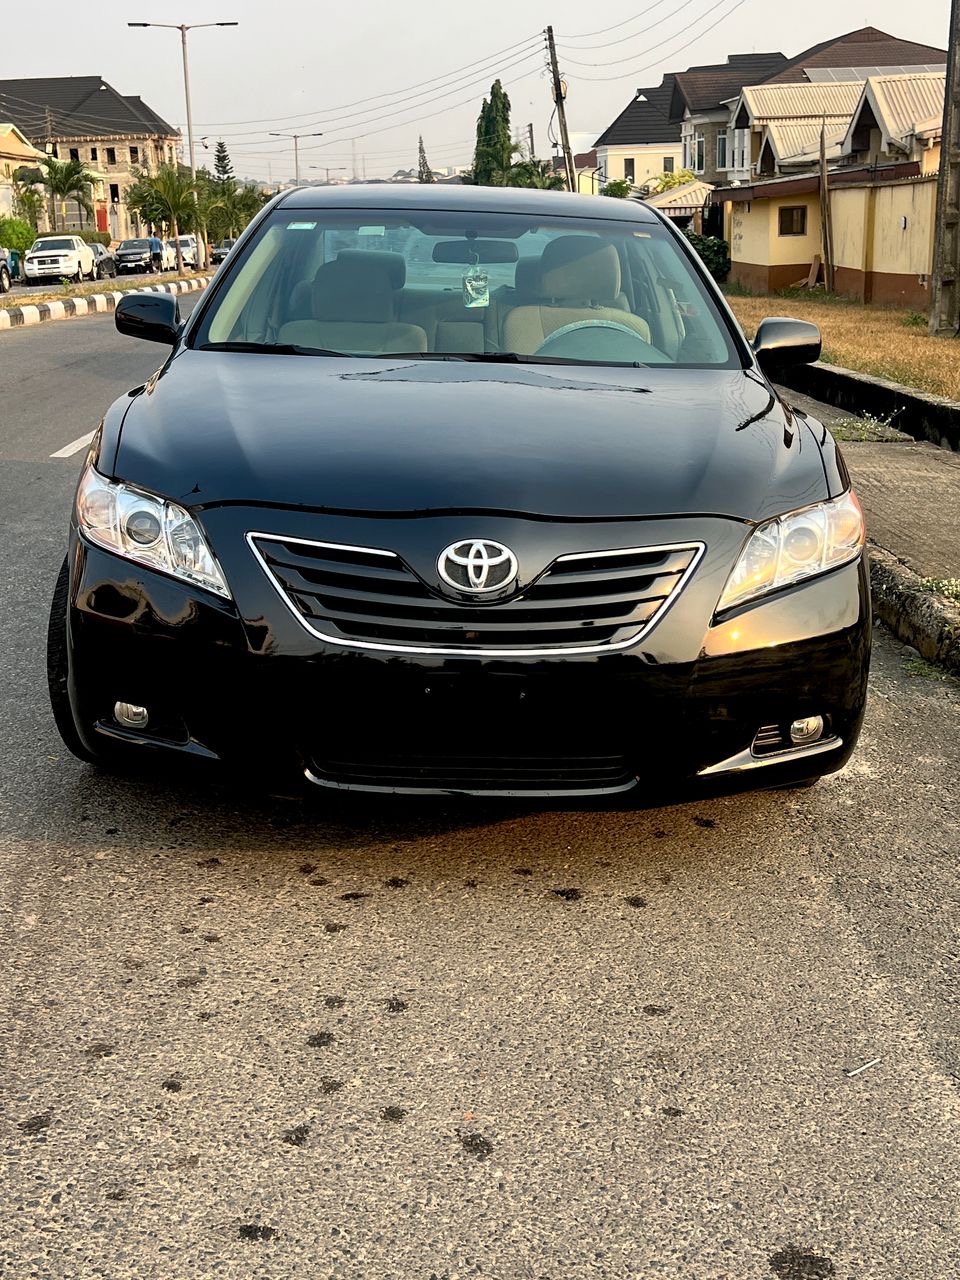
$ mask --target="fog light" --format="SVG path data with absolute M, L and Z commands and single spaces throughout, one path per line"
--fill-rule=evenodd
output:
M 796 746 L 804 746 L 813 744 L 820 740 L 824 732 L 824 721 L 822 716 L 813 716 L 795 720 L 790 724 L 789 731 L 791 742 Z
M 115 703 L 113 714 L 115 719 L 120 725 L 132 729 L 142 729 L 147 726 L 149 718 L 147 709 L 142 706 L 119 701 Z

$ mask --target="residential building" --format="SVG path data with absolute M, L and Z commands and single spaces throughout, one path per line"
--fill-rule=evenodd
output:
M 681 124 L 682 166 L 709 183 L 724 181 L 730 164 L 729 101 L 737 96 L 744 86 L 763 82 L 788 62 L 780 51 L 754 54 L 734 54 L 729 56 L 726 63 L 694 67 L 675 75 L 669 111 L 670 119 Z
M 943 121 L 946 77 L 942 72 L 870 76 L 867 80 L 840 145 L 840 150 L 845 161 L 859 165 L 871 164 L 881 166 L 908 160 L 918 162 L 922 174 L 938 174 L 940 165 L 940 143 Z
M 767 76 L 746 82 L 744 90 L 727 104 L 731 109 L 727 128 L 728 182 L 748 182 L 758 174 L 800 169 L 819 159 L 819 126 L 827 116 L 828 159 L 840 158 L 840 148 L 861 88 L 869 76 L 888 73 L 944 72 L 946 51 L 892 36 L 873 27 L 865 27 L 817 44 L 788 60 Z
M 62 160 L 78 160 L 98 176 L 93 190 L 96 227 L 122 239 L 145 230 L 125 202 L 125 193 L 134 180 L 134 170 L 155 174 L 162 164 L 176 164 L 180 133 L 136 96 L 124 96 L 97 75 L 0 80 L 0 116 L 12 119 L 32 144 Z M 81 214 L 74 208 L 68 211 L 68 224 L 72 229 L 81 226 Z
M 659 210 L 683 229 L 689 229 L 699 234 L 702 233 L 704 213 L 710 207 L 708 202 L 715 187 L 699 178 L 693 181 L 646 196 L 644 202 Z
M 639 188 L 662 173 L 678 171 L 681 167 L 680 125 L 669 117 L 675 77 L 667 74 L 659 86 L 638 90 L 635 97 L 597 140 L 595 147 L 601 181 L 625 180 Z
M 20 167 L 36 165 L 43 153 L 32 145 L 18 127 L 10 122 L 0 122 L 0 216 L 11 216 L 13 212 L 13 176 Z

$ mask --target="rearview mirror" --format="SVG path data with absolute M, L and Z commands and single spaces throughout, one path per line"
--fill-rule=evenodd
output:
M 477 240 L 462 240 L 440 241 L 434 246 L 432 257 L 434 262 L 443 263 L 453 263 L 462 265 L 515 263 L 519 256 L 516 244 L 511 241 L 475 239 Z
M 822 344 L 819 328 L 811 323 L 790 318 L 776 317 L 761 321 L 752 345 L 758 362 L 765 371 L 773 368 L 813 363 L 820 358 Z
M 177 298 L 167 294 L 135 294 L 126 295 L 119 300 L 115 313 L 115 323 L 117 331 L 128 336 L 173 346 L 178 341 L 181 322 Z

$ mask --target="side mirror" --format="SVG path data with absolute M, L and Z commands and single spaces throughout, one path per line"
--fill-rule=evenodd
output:
M 765 372 L 780 367 L 813 363 L 820 358 L 822 345 L 819 328 L 812 323 L 788 318 L 765 318 L 760 324 L 752 345 L 758 362 Z
M 180 320 L 179 305 L 176 296 L 165 294 L 128 294 L 119 300 L 115 312 L 115 324 L 118 331 L 124 335 L 173 346 L 178 341 L 180 332 Z

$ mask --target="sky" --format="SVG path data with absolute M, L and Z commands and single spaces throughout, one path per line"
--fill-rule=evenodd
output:
M 499 75 L 512 101 L 514 127 L 533 124 L 537 155 L 549 157 L 548 126 L 552 105 L 542 32 L 552 22 L 568 90 L 567 113 L 574 150 L 585 150 L 629 102 L 638 86 L 658 83 L 663 72 L 724 60 L 732 52 L 782 51 L 790 57 L 814 44 L 868 24 L 918 42 L 945 48 L 950 0 L 803 0 L 802 5 L 760 0 L 604 0 L 590 5 L 569 0 L 484 0 L 483 4 L 433 0 L 402 5 L 393 0 L 363 0 L 356 5 L 308 0 L 177 0 L 160 8 L 140 0 L 99 7 L 94 25 L 88 7 L 71 0 L 46 0 L 43 6 L 44 41 L 6 41 L 10 62 L 0 56 L 0 78 L 98 74 L 122 94 L 136 94 L 186 135 L 179 32 L 173 30 L 128 28 L 129 21 L 203 22 L 238 21 L 238 27 L 195 30 L 188 36 L 197 164 L 212 163 L 216 139 L 225 139 L 238 175 L 277 182 L 293 178 L 293 142 L 270 132 L 313 134 L 300 140 L 301 181 L 335 176 L 385 176 L 416 165 L 420 134 L 433 168 L 470 163 L 478 108 L 492 81 Z

